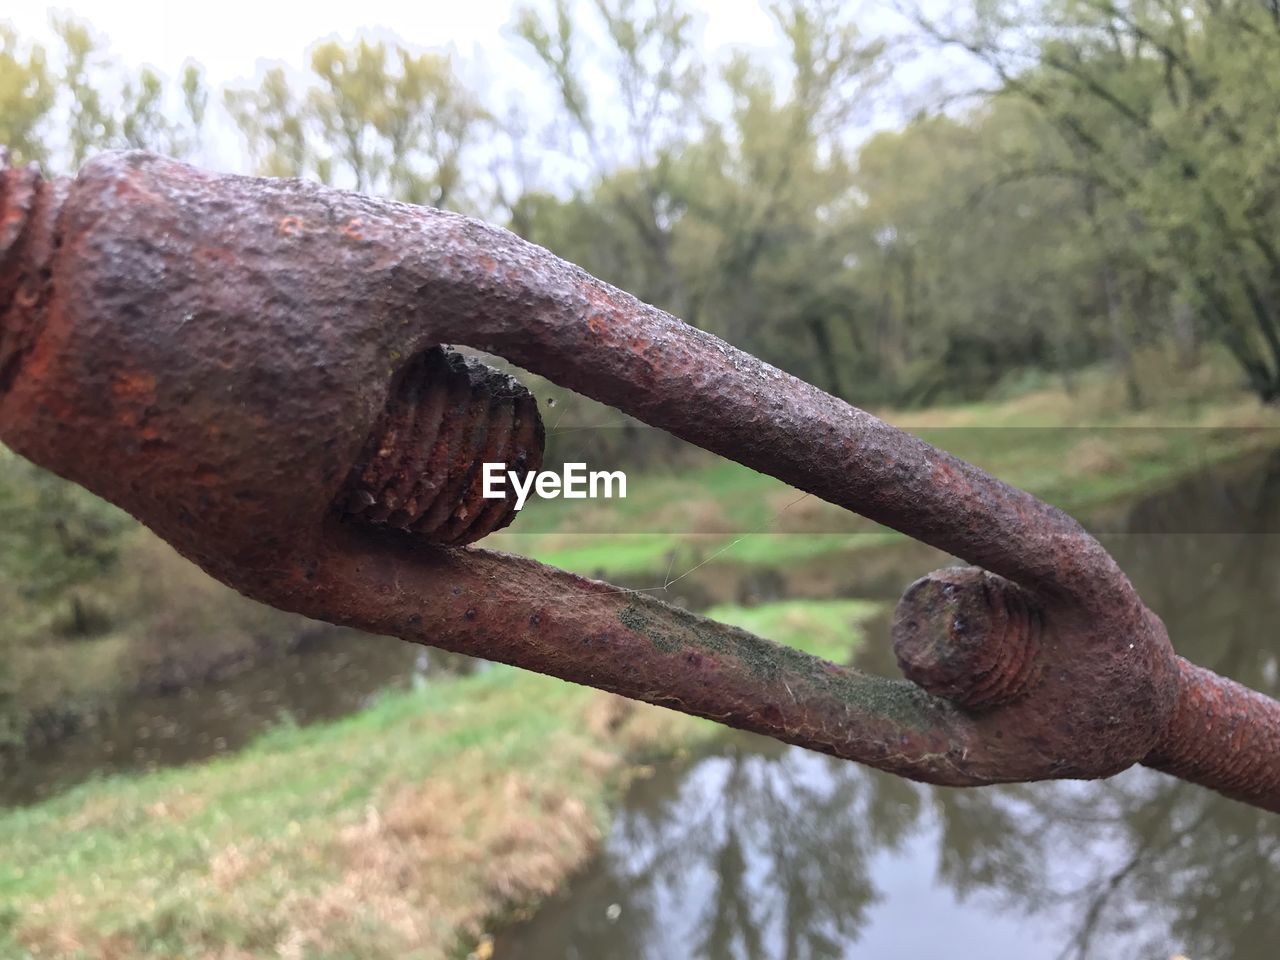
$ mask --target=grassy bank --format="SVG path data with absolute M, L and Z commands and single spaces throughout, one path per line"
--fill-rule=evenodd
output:
M 483 940 L 487 921 L 511 916 L 552 892 L 593 853 L 603 833 L 609 802 L 636 772 L 634 764 L 706 743 L 721 729 L 706 722 L 513 669 L 499 668 L 384 698 L 370 709 L 329 726 L 278 729 L 236 756 L 197 767 L 89 784 L 42 806 L 0 815 L 0 957 L 425 958 L 459 955 Z M 838 661 L 851 657 L 876 606 L 853 601 L 811 601 L 711 610 L 712 616 Z

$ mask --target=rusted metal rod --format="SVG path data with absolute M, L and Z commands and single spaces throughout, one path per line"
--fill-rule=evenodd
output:
M 71 180 L 43 181 L 29 170 L 0 175 L 0 437 L 15 450 L 126 508 L 216 577 L 275 607 L 506 662 L 680 709 L 931 783 L 963 785 L 1069 777 L 1106 777 L 1140 761 L 1272 810 L 1280 810 L 1280 704 L 1176 658 L 1163 628 L 1104 549 L 1070 517 L 997 479 L 607 285 L 502 229 L 439 211 L 386 202 L 297 181 L 218 176 L 146 153 L 103 154 Z M 443 343 L 482 348 L 689 440 L 952 553 L 977 566 L 938 572 L 907 590 L 894 621 L 894 644 L 910 682 L 871 678 L 619 589 L 501 554 L 438 545 L 465 543 L 510 518 L 510 505 L 482 507 L 474 494 L 477 464 L 489 455 L 520 471 L 536 467 L 542 432 L 532 400 L 514 384 L 438 352 Z

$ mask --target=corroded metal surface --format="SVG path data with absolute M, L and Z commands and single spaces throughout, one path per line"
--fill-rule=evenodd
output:
M 1280 725 L 1276 721 L 1277 701 L 1178 657 L 1181 680 L 1176 711 L 1155 749 L 1143 760 L 1143 764 L 1190 781 L 1203 784 L 1248 803 L 1277 811 L 1277 759 L 1280 755 Z
M 951 568 L 937 571 L 911 585 L 901 599 L 892 627 L 892 640 L 900 668 L 908 679 L 930 692 L 973 710 L 983 710 L 1009 703 L 1031 691 L 1042 676 L 1047 658 L 1041 649 L 1042 612 L 1032 596 L 1017 585 L 977 568 Z
M 18 451 L 124 507 L 213 574 L 251 596 L 284 609 L 527 667 L 707 717 L 929 782 L 960 785 L 1111 774 L 1142 761 L 1262 806 L 1280 810 L 1280 704 L 1178 661 L 1160 624 L 1104 549 L 1065 513 L 618 290 L 498 228 L 438 211 L 385 202 L 301 182 L 217 176 L 143 152 L 97 157 L 74 180 L 44 184 L 17 170 L 5 173 L 0 251 L 0 437 Z M 899 654 L 918 684 L 867 677 L 610 586 L 486 551 L 431 546 L 468 541 L 508 519 L 507 503 L 478 507 L 467 450 L 515 462 L 541 445 L 531 397 L 494 404 L 478 386 L 487 376 L 438 367 L 446 342 L 488 351 L 693 442 L 936 546 L 994 574 L 947 575 L 908 592 L 899 609 Z

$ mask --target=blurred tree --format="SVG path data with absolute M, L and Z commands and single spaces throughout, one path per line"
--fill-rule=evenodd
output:
M 62 610 L 61 627 L 69 636 L 82 637 L 91 633 L 96 625 L 85 605 L 81 587 L 106 571 L 115 560 L 120 535 L 133 524 L 123 513 L 73 485 L 36 468 L 0 447 L 0 576 L 21 599 L 43 609 Z
M 38 45 L 23 45 L 10 26 L 0 23 L 0 142 L 10 149 L 16 162 L 46 162 L 48 153 L 42 134 L 43 124 L 55 105 L 57 92 L 56 83 L 48 65 L 45 50 Z
M 918 18 L 933 39 L 961 45 L 990 66 L 999 90 L 970 107 L 920 115 L 895 130 L 860 140 L 898 50 L 858 32 L 853 14 L 839 0 L 775 0 L 767 5 L 784 55 L 738 52 L 715 64 L 698 53 L 698 18 L 678 0 L 547 0 L 517 12 L 512 31 L 541 68 L 558 108 L 553 127 L 559 183 L 538 183 L 523 111 L 498 125 L 458 77 L 449 54 L 413 52 L 395 41 L 320 42 L 304 75 L 273 67 L 255 87 L 222 92 L 260 173 L 310 176 L 414 202 L 507 214 L 512 228 L 637 295 L 852 400 L 914 404 L 980 396 L 1016 370 L 1053 368 L 1063 375 L 1105 356 L 1124 374 L 1132 403 L 1142 400 L 1132 357 L 1149 344 L 1169 343 L 1190 359 L 1203 333 L 1222 339 L 1263 398 L 1280 398 L 1280 176 L 1276 26 L 1263 4 L 1055 0 L 956 7 L 942 24 Z M 123 70 L 86 25 L 56 18 L 60 57 L 3 34 L 0 83 L 6 137 L 24 154 L 74 165 L 102 146 L 146 146 L 181 155 L 198 146 L 209 95 L 198 67 L 190 64 L 172 88 L 153 69 Z M 61 106 L 69 116 L 65 146 L 49 126 Z
M 69 17 L 55 16 L 51 23 L 63 46 L 63 65 L 60 80 L 62 88 L 69 100 L 68 150 L 71 169 L 78 169 L 93 151 L 114 142 L 118 120 L 104 104 L 104 99 L 91 73 L 99 73 L 104 67 L 102 48 L 87 24 Z
M 312 49 L 311 74 L 305 89 L 295 95 L 283 68 L 270 69 L 257 89 L 227 90 L 226 105 L 246 138 L 259 172 L 274 176 L 311 174 L 330 184 L 343 179 L 359 191 L 381 194 L 408 202 L 461 207 L 479 202 L 470 194 L 465 158 L 491 120 L 487 112 L 456 76 L 449 55 L 431 52 L 416 54 L 401 46 L 360 40 L 348 47 L 331 40 Z
M 583 28 L 567 0 L 556 0 L 551 17 L 541 17 L 531 6 L 520 9 L 514 30 L 537 57 L 556 91 L 563 113 L 562 150 L 585 161 L 590 174 L 562 212 L 550 197 L 533 197 L 532 202 L 549 221 L 525 221 L 533 239 L 584 257 L 579 261 L 641 297 L 695 322 L 683 276 L 673 259 L 673 232 L 686 204 L 678 165 L 680 157 L 699 134 L 702 118 L 703 69 L 692 48 L 692 16 L 675 0 L 591 0 L 603 41 L 596 48 L 600 62 L 584 63 L 575 55 Z M 614 88 L 592 100 L 586 92 L 598 73 L 614 79 Z
M 528 236 L 643 298 L 838 391 L 845 387 L 837 346 L 859 299 L 849 285 L 842 247 L 849 209 L 848 127 L 878 77 L 882 45 L 862 40 L 840 4 L 826 0 L 795 0 L 769 8 L 790 53 L 790 78 L 782 90 L 767 64 L 737 54 L 719 78 L 732 106 L 727 117 L 714 117 L 702 66 L 693 51 L 693 17 L 676 1 L 595 0 L 592 5 L 604 40 L 598 62 L 579 62 L 578 19 L 566 0 L 557 0 L 550 18 L 525 8 L 517 18 L 517 32 L 537 55 L 559 97 L 570 132 L 564 149 L 584 155 L 591 173 L 568 201 L 533 192 L 517 205 L 513 219 Z M 603 93 L 597 100 L 620 110 L 598 108 L 586 94 L 597 74 L 617 77 L 616 100 Z
M 1005 93 L 1034 104 L 1064 142 L 1076 167 L 1096 184 L 1095 209 L 1103 220 L 1119 220 L 1113 208 L 1125 211 L 1133 228 L 1124 244 L 1168 284 L 1190 294 L 1207 327 L 1229 347 L 1260 399 L 1280 400 L 1280 225 L 1280 118 L 1273 106 L 1280 94 L 1280 28 L 1272 5 L 1248 0 L 1115 2 L 1111 0 L 1045 0 L 1037 3 L 988 3 L 976 6 L 971 18 L 936 22 L 918 14 L 917 19 L 932 37 L 971 51 L 993 70 Z
M 66 149 L 67 168 L 75 170 L 94 152 L 104 149 L 148 149 L 179 157 L 188 156 L 199 144 L 208 96 L 201 69 L 196 64 L 187 64 L 180 81 L 181 108 L 172 102 L 169 89 L 162 75 L 147 66 L 134 71 L 124 67 L 110 57 L 103 42 L 84 21 L 54 14 L 51 24 L 62 45 L 60 88 L 69 119 Z
M 170 149 L 164 152 L 175 153 L 174 127 L 168 120 L 162 100 L 164 88 L 162 79 L 151 69 L 143 68 L 136 77 L 126 81 L 123 94 L 124 112 L 120 122 L 120 139 L 128 149 L 144 149 L 167 145 Z
M 295 99 L 283 67 L 273 67 L 267 71 L 257 89 L 226 90 L 224 97 L 227 108 L 246 140 L 253 165 L 259 174 L 274 177 L 298 177 L 309 169 L 307 140 L 301 106 Z M 329 176 L 319 177 L 327 181 Z
M 722 73 L 732 103 L 728 118 L 708 125 L 707 136 L 691 158 L 690 215 L 681 260 L 689 264 L 700 324 L 839 394 L 851 387 L 847 364 L 854 363 L 855 328 L 864 315 L 863 298 L 852 282 L 850 247 L 857 207 L 853 192 L 850 139 L 882 77 L 884 45 L 861 37 L 852 16 L 833 0 L 794 0 L 769 6 L 788 55 L 791 76 L 780 86 L 768 64 L 737 53 Z
M 203 67 L 190 61 L 184 68 L 181 83 L 182 96 L 184 108 L 193 128 L 194 146 L 199 146 L 206 118 L 209 99 L 209 93 L 204 76 Z
M 1110 354 L 1130 377 L 1136 312 L 1162 310 L 1162 289 L 1124 247 L 1128 224 L 1102 218 L 1117 211 L 1112 206 L 1100 211 L 1093 182 L 1074 171 L 1051 131 L 1035 113 L 1019 102 L 1004 99 L 963 115 L 920 118 L 902 130 L 879 134 L 866 144 L 859 155 L 857 185 L 861 196 L 858 286 L 877 303 L 878 319 L 868 336 L 887 371 L 900 383 L 899 399 L 920 403 L 981 394 L 1014 367 L 1057 369 L 1068 377 L 1072 368 Z

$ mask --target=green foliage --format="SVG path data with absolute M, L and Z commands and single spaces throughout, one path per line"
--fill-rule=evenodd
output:
M 61 80 L 62 87 L 69 95 L 70 166 L 74 169 L 79 167 L 94 149 L 112 142 L 116 134 L 117 120 L 105 106 L 102 92 L 97 87 L 94 75 L 104 67 L 100 43 L 94 36 L 87 24 L 67 17 L 54 19 L 54 28 L 64 46 L 64 62 Z
M 1084 199 L 1099 250 L 1117 262 L 1105 280 L 1113 312 L 1163 320 L 1158 335 L 1185 343 L 1193 324 L 1210 332 L 1231 350 L 1253 389 L 1264 400 L 1280 399 L 1280 249 L 1275 240 L 1280 223 L 1280 195 L 1274 187 L 1280 164 L 1280 122 L 1272 105 L 1280 94 L 1280 25 L 1273 5 L 1249 1 L 1173 3 L 1160 0 L 1121 4 L 1106 0 L 1048 0 L 1033 4 L 983 3 L 970 20 L 944 27 L 922 20 L 930 35 L 976 54 L 999 76 L 1003 94 L 1030 104 L 1056 136 L 1043 139 L 1031 160 L 1042 169 L 1055 169 L 1088 186 Z
M 360 40 L 348 46 L 330 40 L 315 47 L 310 56 L 311 76 L 305 89 L 295 94 L 283 69 L 271 68 L 256 89 L 228 90 L 225 103 L 247 141 L 259 171 L 273 176 L 312 174 L 329 183 L 342 179 L 360 191 L 377 193 L 408 202 L 445 206 L 468 204 L 464 160 L 491 119 L 475 97 L 456 78 L 450 56 L 438 53 L 413 53 L 403 46 Z
M 607 43 L 593 51 L 580 37 L 581 9 L 561 0 L 548 19 L 524 10 L 516 29 L 542 63 L 575 135 L 564 150 L 591 159 L 593 172 L 568 199 L 532 191 L 512 206 L 514 228 L 643 297 L 851 400 L 921 405 L 982 396 L 1015 369 L 1052 370 L 1070 384 L 1077 368 L 1107 357 L 1124 376 L 1130 406 L 1144 403 L 1132 358 L 1149 344 L 1167 344 L 1190 366 L 1206 337 L 1230 348 L 1252 389 L 1267 401 L 1280 394 L 1280 246 L 1276 245 L 1280 127 L 1271 104 L 1280 93 L 1277 24 L 1262 4 L 1113 4 L 1108 0 L 978 5 L 969 20 L 943 27 L 918 17 L 924 36 L 963 47 L 993 69 L 1000 89 L 965 110 L 923 115 L 852 150 L 847 139 L 861 105 L 877 96 L 895 50 L 861 36 L 836 2 L 790 2 L 770 7 L 791 67 L 786 83 L 758 56 L 735 53 L 713 87 L 673 79 L 704 76 L 695 64 L 660 71 L 636 55 L 645 38 L 665 38 L 666 63 L 680 65 L 689 48 L 681 7 L 659 3 L 593 4 Z M 612 114 L 588 100 L 586 75 L 621 77 Z M 710 108 L 714 94 L 732 105 L 723 117 Z
M 250 156 L 258 172 L 263 175 L 275 177 L 301 176 L 308 167 L 308 149 L 301 108 L 291 91 L 285 71 L 278 66 L 268 70 L 257 89 L 229 90 L 225 93 L 226 106 L 246 139 Z
M 64 631 L 73 636 L 86 636 L 95 625 L 79 588 L 109 570 L 116 559 L 120 535 L 133 524 L 124 514 L 81 489 L 36 468 L 0 446 L 0 575 L 17 602 L 61 609 L 69 616 Z
M 856 180 L 867 199 L 860 212 L 858 286 L 880 315 L 876 341 L 901 403 L 925 404 L 976 396 L 992 388 L 1009 369 L 1024 368 L 1068 370 L 1107 354 L 1112 344 L 1103 287 L 1116 259 L 1096 241 L 1094 224 L 1088 212 L 1087 185 L 1042 172 L 1025 161 L 1047 134 L 1036 118 L 1014 103 L 998 103 L 959 119 L 940 116 L 919 119 L 903 130 L 876 135 L 861 151 Z
M 980 398 L 1017 370 L 1052 371 L 1070 385 L 1077 369 L 1106 358 L 1123 374 L 1131 406 L 1144 403 L 1132 358 L 1149 345 L 1167 345 L 1190 367 L 1208 338 L 1227 345 L 1253 391 L 1267 401 L 1280 395 L 1280 120 L 1276 21 L 1267 6 L 1243 0 L 1226 3 L 1089 0 L 987 3 L 950 10 L 944 25 L 918 15 L 918 40 L 958 46 L 985 63 L 998 83 L 966 108 L 921 114 L 898 128 L 859 141 L 858 132 L 883 104 L 903 46 L 864 35 L 839 0 L 778 0 L 767 5 L 780 46 L 771 53 L 732 51 L 717 63 L 699 55 L 696 18 L 681 0 L 552 0 L 518 9 L 510 34 L 539 64 L 560 111 L 546 131 L 533 131 L 517 106 L 500 123 L 458 75 L 452 54 L 380 40 L 322 41 L 311 50 L 305 75 L 270 68 L 255 86 L 220 92 L 258 171 L 270 175 L 306 175 L 399 199 L 507 216 L 512 228 L 646 300 L 851 400 L 903 406 Z M 172 90 L 155 71 L 123 69 L 85 23 L 55 16 L 59 50 L 50 52 L 0 31 L 0 133 L 20 155 L 72 167 L 103 146 L 145 146 L 181 155 L 198 147 L 210 97 L 198 65 L 189 64 Z M 565 172 L 547 180 L 524 152 L 531 133 L 560 153 Z M 66 143 L 49 129 L 60 110 L 68 116 Z M 599 412 L 583 403 L 566 427 Z
M 166 83 L 156 72 L 145 67 L 135 72 L 121 66 L 107 54 L 103 41 L 82 21 L 56 14 L 50 18 L 60 49 L 52 53 L 39 44 L 23 44 L 11 27 L 0 22 L 0 142 L 10 148 L 18 162 L 37 161 L 53 170 L 74 170 L 96 150 L 115 148 L 148 148 L 178 156 L 186 155 L 198 143 L 207 97 L 201 70 L 193 64 L 185 70 L 181 86 L 185 112 L 173 117 Z
M 109 148 L 150 149 L 182 157 L 197 146 L 204 119 L 203 103 L 207 100 L 202 71 L 195 64 L 186 67 L 180 84 L 184 111 L 174 111 L 169 101 L 169 89 L 161 76 L 146 66 L 135 72 L 116 63 L 107 52 L 105 42 L 84 22 L 69 17 L 53 15 L 53 27 L 62 44 L 60 87 L 70 119 L 67 166 L 74 170 L 95 151 Z
M 764 61 L 737 53 L 711 86 L 693 54 L 690 17 L 678 3 L 596 3 L 595 7 L 607 45 L 598 52 L 598 72 L 619 78 L 613 108 L 592 109 L 583 92 L 587 65 L 576 61 L 577 28 L 564 3 L 557 4 L 554 24 L 524 11 L 517 31 L 540 59 L 577 136 L 563 144 L 567 153 L 584 155 L 592 174 L 567 200 L 536 192 L 520 198 L 511 223 L 529 237 L 647 300 L 839 392 L 851 381 L 841 361 L 856 360 L 852 330 L 863 305 L 844 262 L 852 211 L 849 151 L 843 139 L 859 100 L 877 82 L 884 67 L 882 43 L 864 40 L 836 2 L 776 3 L 770 10 L 789 53 L 791 73 L 781 85 Z M 726 116 L 717 116 L 708 105 L 712 95 L 731 104 Z
M 57 93 L 56 83 L 49 67 L 44 49 L 37 45 L 24 45 L 10 26 L 0 23 L 0 142 L 11 149 L 15 162 L 46 161 L 47 153 L 42 136 L 45 123 L 55 104 Z

